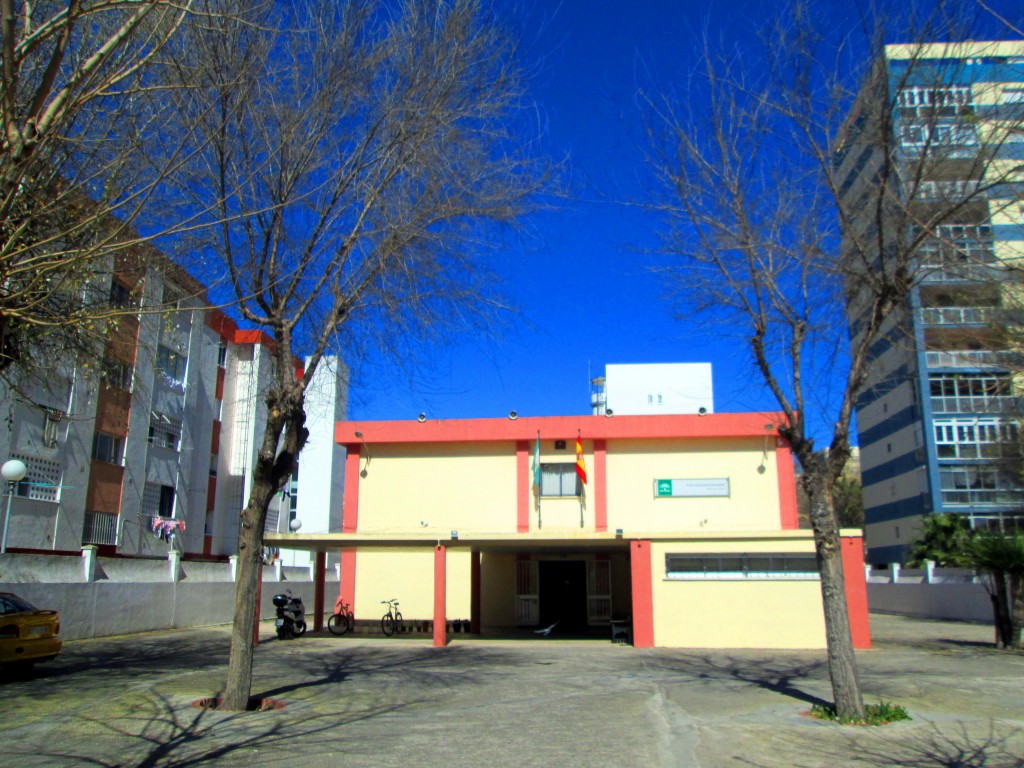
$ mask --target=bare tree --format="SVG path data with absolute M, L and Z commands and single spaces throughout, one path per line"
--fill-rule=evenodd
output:
M 243 22 L 213 25 L 182 46 L 181 80 L 198 85 L 179 91 L 181 119 L 193 122 L 205 146 L 176 191 L 181 205 L 208 212 L 209 229 L 189 246 L 205 260 L 205 273 L 248 324 L 265 329 L 274 339 L 275 375 L 265 394 L 267 417 L 251 482 L 251 494 L 241 516 L 238 581 L 229 671 L 223 703 L 226 709 L 245 709 L 251 690 L 252 643 L 261 548 L 269 501 L 288 479 L 307 438 L 304 407 L 307 385 L 342 331 L 351 344 L 395 344 L 412 334 L 432 338 L 486 319 L 497 302 L 495 283 L 482 258 L 498 231 L 533 206 L 549 175 L 546 164 L 533 158 L 530 144 L 517 136 L 524 89 L 514 39 L 479 0 L 396 0 L 392 2 L 326 4 L 312 1 L 261 6 Z M 308 363 L 296 377 L 295 354 L 307 355 Z
M 133 271 L 123 265 L 144 262 L 150 252 L 132 225 L 150 194 L 179 160 L 172 151 L 159 169 L 140 161 L 139 146 L 150 140 L 181 146 L 182 136 L 172 138 L 159 130 L 163 109 L 158 64 L 164 47 L 197 12 L 194 0 L 0 0 L 0 331 L 0 375 L 18 386 L 18 374 L 30 373 L 36 364 L 44 371 L 64 354 L 99 357 L 105 331 L 119 316 L 133 312 L 110 300 L 110 273 Z
M 796 3 L 760 50 L 720 54 L 705 42 L 702 70 L 690 85 L 689 102 L 669 96 L 644 96 L 654 170 L 664 183 L 665 198 L 652 203 L 668 221 L 665 245 L 673 260 L 665 269 L 677 280 L 680 304 L 741 334 L 759 374 L 786 417 L 778 427 L 803 469 L 800 481 L 808 499 L 821 577 L 829 670 L 838 714 L 862 720 L 864 711 L 846 604 L 839 524 L 830 500 L 850 455 L 851 419 L 865 386 L 892 386 L 896 374 L 879 361 L 878 344 L 911 345 L 912 292 L 925 275 L 950 267 L 1000 269 L 989 251 L 978 252 L 947 224 L 979 220 L 1004 206 L 999 189 L 1020 173 L 1020 163 L 1000 158 L 1012 121 L 989 121 L 983 139 L 977 115 L 948 88 L 955 72 L 921 46 L 909 45 L 899 67 L 888 65 L 884 26 L 876 19 L 865 20 L 866 41 L 853 34 L 829 43 L 816 31 L 830 26 L 814 17 L 812 4 Z M 959 40 L 963 33 L 933 16 L 910 35 L 904 25 L 900 35 L 905 40 Z M 912 135 L 899 119 L 910 91 L 930 95 L 915 111 Z

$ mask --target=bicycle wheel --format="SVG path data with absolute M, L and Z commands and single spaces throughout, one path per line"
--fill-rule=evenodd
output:
M 396 627 L 395 622 L 395 618 L 393 614 L 389 612 L 382 617 L 381 622 L 381 628 L 384 635 L 389 637 L 394 635 Z
M 339 613 L 336 613 L 331 616 L 328 622 L 328 629 L 332 634 L 340 636 L 345 634 L 351 629 L 349 622 L 348 617 Z
M 395 612 L 395 624 L 396 632 L 400 634 L 404 633 L 404 627 L 402 615 L 400 612 Z

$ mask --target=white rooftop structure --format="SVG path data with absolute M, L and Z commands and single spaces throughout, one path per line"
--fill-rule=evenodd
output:
M 667 363 L 663 364 L 608 364 L 605 368 L 605 377 L 592 380 L 592 412 L 597 415 L 608 413 L 623 415 L 694 414 L 713 413 L 712 367 L 710 363 Z

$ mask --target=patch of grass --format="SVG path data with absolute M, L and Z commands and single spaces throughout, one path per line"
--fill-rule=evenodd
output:
M 810 713 L 813 718 L 832 721 L 844 725 L 861 725 L 878 726 L 911 719 L 906 709 L 902 706 L 883 701 L 876 705 L 869 704 L 865 706 L 865 716 L 863 720 L 846 717 L 839 717 L 834 707 L 818 705 L 813 706 Z

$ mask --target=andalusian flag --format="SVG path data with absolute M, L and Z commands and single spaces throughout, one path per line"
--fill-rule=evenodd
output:
M 539 494 L 541 483 L 541 474 L 540 451 L 541 444 L 539 430 L 538 432 L 533 459 L 531 468 L 533 476 L 533 483 Z
M 578 434 L 576 445 L 576 471 L 578 476 L 585 486 L 587 483 L 587 477 L 583 453 L 583 448 L 580 435 Z

